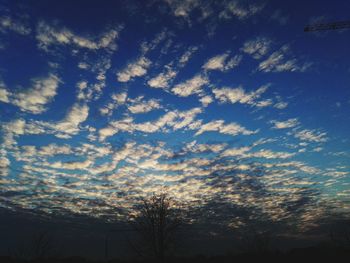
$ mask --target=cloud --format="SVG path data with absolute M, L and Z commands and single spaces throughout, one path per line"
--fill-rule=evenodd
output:
M 214 131 L 224 134 L 232 135 L 233 136 L 241 134 L 244 135 L 250 135 L 258 132 L 249 130 L 242 126 L 236 123 L 232 123 L 226 124 L 225 125 L 224 120 L 216 120 L 205 124 L 201 125 L 199 129 L 195 134 L 195 136 L 197 136 L 205 132 Z
M 160 131 L 166 132 L 166 127 L 176 130 L 186 128 L 194 129 L 197 127 L 195 126 L 196 122 L 194 120 L 197 115 L 203 111 L 199 108 L 194 108 L 187 111 L 170 111 L 165 114 L 156 120 L 152 122 L 151 121 L 139 123 L 135 123 L 133 118 L 128 117 L 121 120 L 114 121 L 110 122 L 108 126 L 99 130 L 99 137 L 100 141 L 104 141 L 108 137 L 112 136 L 119 132 L 127 132 L 131 133 L 137 131 L 148 133 L 152 133 Z
M 194 94 L 198 94 L 202 92 L 202 86 L 203 86 L 209 83 L 209 80 L 205 76 L 198 74 L 192 78 L 173 87 L 171 91 L 175 94 L 181 97 L 186 97 Z
M 8 88 L 0 81 L 0 101 L 13 104 L 16 98 L 26 112 L 46 110 L 59 91 L 63 97 L 76 95 L 75 101 L 66 107 L 72 98 L 64 102 L 62 118 L 57 120 L 60 110 L 54 114 L 55 120 L 48 119 L 48 114 L 36 116 L 20 113 L 20 119 L 5 115 L 1 122 L 0 175 L 6 175 L 12 166 L 23 171 L 10 177 L 0 178 L 5 190 L 4 195 L 12 194 L 10 208 L 31 208 L 36 205 L 38 211 L 51 212 L 53 208 L 59 212 L 92 215 L 98 218 L 113 214 L 116 220 L 123 217 L 115 210 L 131 209 L 136 199 L 161 189 L 183 202 L 193 202 L 190 207 L 206 210 L 211 214 L 217 209 L 225 209 L 227 205 L 246 212 L 248 216 L 281 222 L 289 218 L 300 217 L 295 212 L 303 209 L 293 209 L 296 202 L 299 208 L 307 197 L 302 191 L 312 192 L 308 185 L 315 180 L 302 177 L 307 173 L 316 175 L 320 170 L 288 159 L 297 157 L 299 148 L 311 147 L 311 151 L 320 145 L 310 145 L 309 140 L 322 140 L 326 135 L 312 130 L 312 135 L 302 132 L 293 119 L 272 120 L 269 124 L 277 129 L 292 128 L 286 135 L 299 136 L 302 141 L 292 146 L 268 137 L 254 139 L 259 131 L 251 126 L 244 127 L 236 122 L 214 118 L 213 111 L 217 110 L 213 102 L 245 104 L 254 107 L 266 107 L 285 108 L 287 104 L 275 94 L 272 99 L 266 98 L 268 85 L 252 90 L 241 87 L 211 88 L 208 77 L 210 70 L 225 71 L 238 65 L 244 53 L 257 59 L 268 57 L 270 50 L 261 39 L 252 39 L 257 43 L 244 44 L 240 55 L 233 56 L 229 52 L 212 57 L 202 63 L 196 59 L 184 68 L 190 57 L 199 48 L 190 48 L 182 55 L 180 50 L 184 45 L 173 40 L 163 45 L 173 50 L 167 53 L 158 44 L 171 34 L 163 30 L 153 41 L 141 45 L 142 55 L 113 73 L 124 82 L 113 86 L 107 73 L 113 64 L 112 50 L 118 35 L 79 35 L 70 30 L 53 24 L 47 26 L 52 32 L 42 31 L 42 38 L 38 40 L 42 48 L 68 48 L 69 59 L 55 56 L 55 63 L 62 62 L 55 69 L 61 72 L 76 73 L 74 79 L 64 77 L 67 87 L 76 84 L 75 90 L 70 90 L 67 94 L 57 87 L 48 92 L 34 84 L 25 91 Z M 208 24 L 216 24 L 222 6 L 230 2 L 236 3 L 235 10 L 227 10 L 227 18 L 247 19 L 255 14 L 250 4 L 242 1 L 211 1 L 189 0 L 200 4 L 172 10 L 179 17 L 187 19 L 204 10 L 201 5 L 214 7 Z M 133 88 L 126 82 L 142 76 L 149 87 L 167 90 L 164 100 L 147 96 L 160 92 L 148 89 L 150 93 L 145 96 L 139 96 L 145 87 Z M 180 69 L 184 69 L 187 77 L 173 84 Z M 182 97 L 198 95 L 194 100 L 187 98 L 184 104 L 170 92 Z M 249 145 L 245 145 L 245 140 L 239 140 L 240 146 L 232 146 L 244 135 L 253 135 L 248 138 Z M 296 152 L 276 151 L 283 146 L 291 147 Z M 151 65 L 163 69 L 149 76 Z M 150 58 L 156 58 L 152 65 L 145 53 L 151 51 Z M 91 116 L 99 109 L 105 117 Z M 210 143 L 204 132 L 213 132 Z M 57 103 L 52 103 L 51 113 L 56 110 Z M 191 72 L 202 65 L 202 72 Z M 259 121 L 263 120 L 272 112 L 268 111 Z M 64 68 L 69 65 L 73 67 L 72 72 Z M 142 114 L 157 109 L 162 109 L 148 114 Z M 344 172 L 335 175 L 340 177 L 345 176 Z M 241 137 L 230 138 L 222 134 Z M 111 195 L 117 188 L 119 194 Z M 266 129 L 266 136 L 273 131 Z M 185 1 L 176 1 L 179 6 Z M 249 118 L 248 123 L 258 118 Z M 214 200 L 216 205 L 207 205 Z M 107 90 L 103 88 L 111 83 Z M 40 101 L 34 103 L 34 97 Z M 163 101 L 169 106 L 163 107 Z M 32 192 L 36 195 L 25 195 Z M 26 94 L 19 98 L 20 93 Z
M 279 102 L 273 105 L 275 106 L 272 107 L 279 109 L 283 109 L 287 107 L 288 105 L 288 103 L 286 102 Z
M 328 140 L 327 135 L 325 132 L 319 132 L 315 130 L 311 130 L 305 129 L 300 131 L 299 131 L 294 134 L 295 137 L 303 141 L 316 142 L 325 142 Z
M 53 168 L 60 169 L 77 170 L 82 170 L 86 169 L 92 165 L 93 163 L 91 160 L 87 159 L 87 160 L 80 162 L 62 162 L 60 161 L 52 163 L 46 163 L 46 165 L 51 167 Z
M 207 95 L 205 96 L 200 98 L 199 101 L 202 103 L 203 107 L 207 107 L 209 104 L 213 102 L 213 98 L 211 96 Z
M 10 165 L 11 164 L 9 159 L 4 156 L 0 156 L 0 176 L 7 176 L 9 171 L 8 169 Z M 1 181 L 1 177 L 0 179 Z
M 0 101 L 3 102 L 8 103 L 10 102 L 9 97 L 11 94 L 4 88 L 4 84 L 0 82 Z
M 244 43 L 243 47 L 240 49 L 245 53 L 246 53 L 250 55 L 255 59 L 261 59 L 264 55 L 268 54 L 267 53 L 270 49 L 272 42 L 272 41 L 264 37 L 258 37 L 256 38 L 248 41 Z
M 208 70 L 223 70 L 225 66 L 225 61 L 229 55 L 230 54 L 226 53 L 224 54 L 215 56 L 209 59 L 202 67 L 203 69 Z
M 146 101 L 142 101 L 143 97 L 143 96 L 140 97 L 132 101 L 132 104 L 127 107 L 130 112 L 134 114 L 142 113 L 146 113 L 156 109 L 160 109 L 161 107 L 158 100 L 154 99 L 151 99 Z
M 17 136 L 22 135 L 26 133 L 26 121 L 23 119 L 16 119 L 9 122 L 2 124 L 1 127 L 3 131 L 4 135 L 2 139 L 2 144 L 4 148 L 8 148 L 11 149 L 15 146 L 17 145 L 17 141 L 15 139 Z
M 40 148 L 36 153 L 43 156 L 52 156 L 64 154 L 64 155 L 68 155 L 73 153 L 73 151 L 70 145 L 63 145 L 61 146 L 53 143 L 53 144 L 46 145 L 41 147 Z
M 167 38 L 170 34 L 167 29 L 163 29 L 157 34 L 156 35 L 151 41 L 147 42 L 146 41 L 141 44 L 141 51 L 143 55 L 144 55 L 149 52 L 155 49 L 161 42 Z
M 21 135 L 25 133 L 25 131 L 26 121 L 23 119 L 18 119 L 14 120 L 2 125 L 2 127 L 5 132 L 12 133 L 17 135 Z
M 188 62 L 191 57 L 192 57 L 193 53 L 195 53 L 198 49 L 198 47 L 191 47 L 189 48 L 188 48 L 180 58 L 179 61 L 179 67 L 184 67 Z
M 274 52 L 265 60 L 260 63 L 258 67 L 258 70 L 264 72 L 304 72 L 311 67 L 311 63 L 301 63 L 295 58 L 289 59 L 285 58 L 288 53 L 289 49 L 289 45 L 283 45 L 279 50 Z
M 223 53 L 225 54 L 218 55 L 211 58 L 202 66 L 202 68 L 208 71 L 213 70 L 226 71 L 235 67 L 238 66 L 243 56 L 237 55 L 229 60 L 227 61 L 228 56 L 229 58 L 229 54 L 227 53 Z
M 240 156 L 244 155 L 249 151 L 251 150 L 251 147 L 245 146 L 246 147 L 234 148 L 228 149 L 223 152 L 222 152 L 221 156 L 223 157 L 236 156 Z
M 237 88 L 217 88 L 212 90 L 215 96 L 215 98 L 219 100 L 220 102 L 225 103 L 229 102 L 233 104 L 236 103 L 246 104 L 254 106 L 258 106 L 260 107 L 270 105 L 270 104 L 271 103 L 263 104 L 267 102 L 260 102 L 260 105 L 257 101 L 261 96 L 268 88 L 268 85 L 265 85 L 256 90 L 257 91 L 246 92 L 241 86 Z
M 27 25 L 26 24 L 21 22 L 21 21 L 14 20 L 14 19 L 8 16 L 0 16 L 0 32 L 11 31 L 12 31 L 21 35 L 29 35 L 31 32 L 31 28 Z
M 163 73 L 161 73 L 155 77 L 149 80 L 147 83 L 150 87 L 155 88 L 161 88 L 166 89 L 169 87 L 169 83 L 177 74 L 177 72 L 173 70 L 169 69 L 167 72 Z
M 145 113 L 149 112 L 153 110 L 162 108 L 161 104 L 160 104 L 159 100 L 155 99 L 151 99 L 147 100 L 144 99 L 144 96 L 139 96 L 134 99 L 130 98 L 127 97 L 127 93 L 126 92 L 122 92 L 120 93 L 116 93 L 111 95 L 112 102 L 107 103 L 106 105 L 99 109 L 101 115 L 106 115 L 111 116 L 114 110 L 121 106 L 126 106 L 127 110 L 134 114 Z
M 249 154 L 249 157 L 263 158 L 270 159 L 277 159 L 275 158 L 282 159 L 286 159 L 291 157 L 295 155 L 294 153 L 282 152 L 274 152 L 270 150 L 258 150 L 260 151 Z
M 289 19 L 289 16 L 287 15 L 283 15 L 281 10 L 280 9 L 276 9 L 278 10 L 275 10 L 273 14 L 272 14 L 270 19 L 273 20 L 277 21 L 280 25 L 286 25 Z
M 267 149 L 263 149 L 255 152 L 250 152 L 252 148 L 252 147 L 248 146 L 244 146 L 244 147 L 228 149 L 221 153 L 222 158 L 223 157 L 232 157 L 237 156 L 243 158 L 254 158 L 275 159 L 285 159 L 290 158 L 295 155 L 294 153 L 282 152 L 275 152 Z
M 49 74 L 49 76 L 42 78 L 37 78 L 32 81 L 33 85 L 29 89 L 13 93 L 9 91 L 4 88 L 0 88 L 0 101 L 7 103 L 10 103 L 19 107 L 23 111 L 29 112 L 35 114 L 39 114 L 47 110 L 46 106 L 53 98 L 57 93 L 58 85 L 60 81 L 58 77 L 53 74 Z
M 85 121 L 88 117 L 89 111 L 89 107 L 85 104 L 80 105 L 79 103 L 75 103 L 67 113 L 64 119 L 54 125 L 54 128 L 58 131 L 64 134 L 71 135 L 77 134 L 80 130 L 79 128 L 79 124 Z
M 182 17 L 187 18 L 194 9 L 200 5 L 200 1 L 198 0 L 181 0 L 183 1 L 175 0 L 165 0 L 165 2 L 169 5 L 172 10 L 173 15 L 177 17 Z
M 18 119 L 10 122 L 3 125 L 3 130 L 6 132 L 9 146 L 16 142 L 13 140 L 13 136 L 28 134 L 52 134 L 59 138 L 64 138 L 66 139 L 71 137 L 71 135 L 76 135 L 80 131 L 79 124 L 83 122 L 87 119 L 88 115 L 89 108 L 86 104 L 80 105 L 79 103 L 75 103 L 69 110 L 66 115 L 64 119 L 58 122 L 47 122 L 43 121 L 31 120 L 27 121 L 23 119 Z
M 50 25 L 43 21 L 38 22 L 36 39 L 37 39 L 39 47 L 47 50 L 50 45 L 70 45 L 75 46 L 80 48 L 84 48 L 93 50 L 97 50 L 103 48 L 107 48 L 111 50 L 115 50 L 116 46 L 115 41 L 119 34 L 120 28 L 110 30 L 104 34 L 100 36 L 98 40 L 89 38 L 89 37 L 80 36 L 76 34 L 70 30 L 64 27 L 60 27 L 56 25 Z
M 220 12 L 219 17 L 223 19 L 232 19 L 230 18 L 235 17 L 241 20 L 245 20 L 255 15 L 260 12 L 263 8 L 264 7 L 263 5 L 253 4 L 249 4 L 244 1 L 228 1 L 230 2 L 225 2 L 227 3 L 224 10 Z
M 133 63 L 129 63 L 126 67 L 126 68 L 121 71 L 117 73 L 117 78 L 119 82 L 127 82 L 131 80 L 135 77 L 140 77 L 146 74 L 148 69 L 151 65 L 151 61 L 145 57 L 141 57 Z
M 272 120 L 271 123 L 274 124 L 273 128 L 276 129 L 281 129 L 292 128 L 298 125 L 299 123 L 298 119 L 296 118 L 292 118 L 285 121 L 280 121 Z
M 184 148 L 183 149 L 184 154 L 187 154 L 188 152 L 195 153 L 199 153 L 212 152 L 216 153 L 221 152 L 226 146 L 227 148 L 227 144 L 223 143 L 219 144 L 200 144 L 196 142 L 198 141 L 193 141 L 191 142 L 186 144 Z
M 126 92 L 122 92 L 120 93 L 115 93 L 111 95 L 112 102 L 110 102 L 101 108 L 99 110 L 102 116 L 103 115 L 108 115 L 108 116 L 112 115 L 113 111 L 114 110 L 123 105 L 126 104 L 127 98 L 127 94 Z

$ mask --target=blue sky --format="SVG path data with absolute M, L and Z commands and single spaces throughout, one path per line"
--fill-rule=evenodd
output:
M 25 1 L 21 2 L 1 1 L 0 10 L 0 207 L 14 211 L 32 211 L 40 213 L 68 215 L 84 215 L 111 220 L 117 218 L 124 221 L 125 213 L 110 216 L 115 206 L 122 211 L 130 211 L 140 197 L 164 190 L 189 207 L 196 206 L 209 214 L 213 203 L 219 203 L 232 210 L 233 216 L 217 222 L 233 229 L 247 225 L 250 220 L 263 221 L 293 226 L 293 230 L 302 233 L 316 226 L 336 212 L 349 213 L 350 103 L 349 30 L 343 30 L 318 33 L 304 33 L 303 26 L 316 22 L 346 20 L 350 4 L 345 1 L 310 1 L 301 4 L 293 1 L 243 1 L 159 0 L 155 1 Z

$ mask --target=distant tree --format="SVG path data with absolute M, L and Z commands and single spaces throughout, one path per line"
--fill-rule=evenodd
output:
M 337 246 L 343 247 L 350 248 L 350 220 L 344 220 L 334 223 L 334 225 L 330 231 L 330 237 L 332 242 Z
M 27 241 L 19 245 L 18 248 L 11 253 L 14 258 L 25 260 L 30 260 L 41 261 L 50 257 L 54 256 L 57 251 L 54 245 L 53 238 L 48 232 L 44 231 L 39 231 L 41 232 L 36 233 L 30 237 Z
M 178 229 L 184 222 L 184 218 L 174 199 L 170 197 L 165 193 L 155 194 L 148 198 L 142 198 L 140 204 L 136 208 L 136 215 L 132 216 L 130 223 L 132 226 L 141 237 L 141 244 L 136 248 L 141 255 L 150 254 L 159 262 L 164 262 L 165 257 L 167 252 L 173 244 Z
M 263 254 L 269 252 L 271 248 L 271 232 L 266 230 L 257 230 L 256 228 L 252 227 L 249 230 L 244 232 L 241 239 L 241 247 L 244 252 L 252 253 L 257 254 Z

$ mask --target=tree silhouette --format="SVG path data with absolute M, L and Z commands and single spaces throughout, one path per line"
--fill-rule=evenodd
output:
M 336 245 L 341 247 L 350 248 L 350 220 L 348 219 L 344 219 L 346 220 L 340 220 L 337 222 L 335 222 L 333 227 L 330 231 L 330 237 L 332 242 Z
M 54 256 L 57 251 L 54 245 L 52 236 L 48 232 L 44 231 L 39 231 L 33 234 L 27 241 L 26 243 L 22 243 L 17 249 L 11 252 L 12 256 L 17 259 L 24 260 L 41 261 L 50 257 Z
M 175 238 L 175 235 L 179 227 L 183 224 L 184 220 L 181 211 L 178 207 L 174 199 L 170 197 L 165 193 L 155 194 L 148 198 L 142 198 L 140 204 L 136 208 L 137 215 L 133 216 L 130 223 L 141 237 L 142 243 L 138 251 L 141 255 L 150 254 L 159 262 L 164 262 L 165 257 L 167 252 L 173 243 Z
M 243 233 L 241 240 L 241 248 L 243 252 L 257 254 L 263 254 L 268 252 L 271 248 L 271 241 L 272 233 L 269 231 L 265 230 L 257 229 L 254 227 L 250 227 L 248 230 Z

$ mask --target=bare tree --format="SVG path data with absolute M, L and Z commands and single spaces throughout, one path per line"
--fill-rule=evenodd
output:
M 350 246 L 350 220 L 339 220 L 338 222 L 334 223 L 334 225 L 331 229 L 329 235 L 332 242 L 337 246 L 349 248 Z
M 257 230 L 256 228 L 252 227 L 243 233 L 241 240 L 241 249 L 245 252 L 257 254 L 263 254 L 268 252 L 271 248 L 271 232 L 266 230 Z
M 26 260 L 33 260 L 40 261 L 48 258 L 55 255 L 56 249 L 53 243 L 53 238 L 48 232 L 44 231 L 40 231 L 34 234 L 26 243 L 22 243 L 18 248 L 11 253 L 14 258 Z
M 165 256 L 174 241 L 177 230 L 183 224 L 184 220 L 180 210 L 173 198 L 169 197 L 165 192 L 161 194 L 154 194 L 148 198 L 142 198 L 140 205 L 136 207 L 137 215 L 133 216 L 131 222 L 132 225 L 141 238 L 142 242 L 141 246 L 135 247 L 141 255 L 145 255 L 145 251 L 151 252 L 151 255 L 160 262 L 164 262 Z

